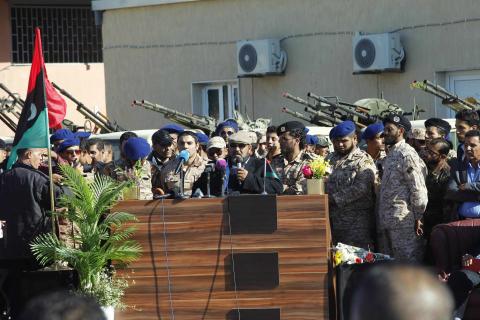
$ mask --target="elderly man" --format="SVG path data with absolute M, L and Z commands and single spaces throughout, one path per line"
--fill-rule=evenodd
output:
M 330 220 L 332 228 L 332 239 L 334 244 L 338 242 L 363 248 L 374 248 L 375 226 L 375 218 L 374 213 L 375 201 L 374 186 L 376 170 L 373 160 L 368 154 L 357 147 L 357 140 L 355 124 L 351 121 L 345 121 L 331 129 L 330 138 L 333 142 L 334 152 L 327 157 L 333 168 L 326 185 L 329 198 Z
M 264 189 L 269 194 L 278 194 L 282 192 L 282 185 L 278 177 L 265 176 L 265 163 L 266 159 L 258 159 L 251 156 L 252 146 L 256 141 L 254 137 L 247 131 L 240 131 L 229 136 L 229 143 L 228 147 L 230 174 L 228 184 L 229 193 L 234 192 L 257 194 L 262 193 Z
M 306 129 L 304 125 L 297 121 L 290 121 L 280 125 L 277 129 L 277 134 L 279 137 L 283 160 L 281 173 L 282 173 L 281 177 L 283 185 L 283 194 L 306 194 L 306 179 L 303 174 L 302 168 L 317 157 L 315 155 L 305 151 L 306 135 Z
M 398 260 L 402 261 L 421 262 L 423 258 L 424 248 L 422 236 L 421 219 L 426 208 L 428 198 L 425 178 L 427 171 L 424 163 L 413 148 L 405 142 L 404 138 L 407 132 L 411 130 L 410 121 L 401 114 L 390 113 L 384 120 L 384 142 L 390 148 L 384 161 L 384 165 L 379 198 L 377 223 L 378 243 L 381 252 L 391 255 Z
M 10 300 L 13 316 L 19 311 L 19 305 L 24 303 L 19 291 L 18 281 L 22 275 L 22 271 L 41 268 L 30 250 L 30 243 L 38 236 L 52 231 L 52 225 L 50 212 L 51 207 L 50 181 L 48 176 L 37 169 L 46 157 L 47 149 L 17 149 L 18 159 L 11 169 L 0 175 L 0 220 L 2 224 L 3 234 L 0 238 L 0 255 L 3 269 L 9 269 L 9 275 L 2 289 Z M 54 196 L 57 200 L 63 192 L 61 188 L 54 186 Z
M 205 168 L 206 160 L 198 153 L 199 147 L 198 139 L 194 132 L 189 131 L 185 131 L 178 136 L 178 148 L 180 153 L 185 150 L 188 152 L 188 158 L 184 163 L 182 168 L 184 177 L 183 186 L 183 196 L 191 196 L 194 182 L 200 177 Z M 180 173 L 175 172 L 182 158 L 178 158 L 168 162 L 161 172 L 159 184 L 153 185 L 154 191 L 158 194 L 172 194 L 181 197 L 182 181 Z

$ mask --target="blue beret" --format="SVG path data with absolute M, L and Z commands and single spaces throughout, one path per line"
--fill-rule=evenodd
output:
M 137 137 L 133 137 L 128 139 L 124 146 L 124 152 L 127 159 L 135 161 L 145 158 L 150 154 L 151 150 L 151 148 L 148 142 L 143 138 Z
M 356 128 L 355 125 L 352 121 L 348 120 L 344 121 L 336 126 L 332 129 L 331 130 L 329 135 L 330 139 L 334 139 L 344 137 L 354 133 Z
M 80 142 L 81 141 L 77 138 L 73 137 L 74 138 L 69 138 L 64 140 L 63 142 L 59 144 L 56 151 L 60 153 L 66 150 L 68 148 L 72 146 L 79 146 Z
M 162 130 L 164 130 L 170 133 L 175 133 L 179 134 L 183 132 L 184 130 L 184 128 L 179 125 L 175 124 L 168 124 L 159 129 Z
M 215 131 L 216 134 L 218 135 L 221 130 L 225 127 L 229 127 L 233 128 L 235 132 L 238 132 L 239 128 L 237 121 L 236 121 L 232 119 L 228 119 L 218 125 Z
M 51 135 L 50 139 L 50 143 L 52 144 L 56 141 L 74 138 L 75 137 L 73 133 L 68 129 L 65 129 L 63 128 L 56 131 Z
M 364 140 L 373 138 L 378 134 L 384 131 L 384 126 L 382 122 L 378 122 L 373 124 L 372 124 L 367 127 L 362 134 L 361 139 L 365 139 Z
M 313 135 L 308 135 L 307 133 L 306 140 L 306 144 L 309 145 L 315 145 L 319 143 L 319 138 L 317 136 Z
M 195 133 L 196 137 L 197 135 L 198 141 L 201 144 L 205 144 L 206 146 L 207 142 L 208 144 L 209 138 L 206 134 L 198 132 L 199 133 Z
M 82 131 L 78 131 L 74 133 L 74 136 L 79 139 L 87 139 L 91 136 L 91 132 Z

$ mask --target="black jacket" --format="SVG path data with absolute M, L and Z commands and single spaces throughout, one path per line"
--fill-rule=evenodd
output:
M 43 173 L 25 164 L 17 163 L 9 170 L 0 175 L 0 220 L 6 221 L 6 226 L 4 229 L 4 238 L 0 240 L 0 259 L 33 259 L 29 248 L 29 244 L 37 235 L 51 231 L 51 220 L 46 211 L 50 211 L 50 200 L 49 177 Z M 57 199 L 63 191 L 59 188 L 55 186 L 55 195 Z

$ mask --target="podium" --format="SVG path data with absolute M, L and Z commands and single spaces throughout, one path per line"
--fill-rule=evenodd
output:
M 116 313 L 116 319 L 135 319 L 228 320 L 232 319 L 251 320 L 313 320 L 329 318 L 329 306 L 330 282 L 328 269 L 330 256 L 330 236 L 328 216 L 328 198 L 324 195 L 294 196 L 272 196 L 249 195 L 223 198 L 178 200 L 122 201 L 111 211 L 125 211 L 136 215 L 139 220 L 138 229 L 134 237 L 143 247 L 143 256 L 118 274 L 128 277 L 130 284 L 125 296 L 126 310 Z M 277 209 L 271 211 L 272 204 Z M 245 211 L 237 210 L 241 206 Z

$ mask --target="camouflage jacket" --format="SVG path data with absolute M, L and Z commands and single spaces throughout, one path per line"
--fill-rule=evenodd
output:
M 160 178 L 153 187 L 156 188 L 160 188 L 166 193 L 172 192 L 175 194 L 179 194 L 180 188 L 180 174 L 176 174 L 174 173 L 177 166 L 179 160 L 173 160 L 168 162 L 162 170 L 160 174 Z M 192 192 L 192 188 L 195 181 L 200 177 L 204 170 L 207 162 L 204 158 L 197 154 L 193 162 L 190 166 L 184 166 L 185 173 L 184 180 L 184 195 L 191 196 Z
M 294 160 L 289 163 L 285 157 L 281 157 L 282 161 L 277 160 L 273 166 L 275 171 L 280 173 L 279 177 L 280 177 L 283 184 L 283 194 L 291 195 L 295 195 L 306 194 L 306 179 L 303 175 L 302 168 L 309 163 L 317 158 L 318 156 L 312 153 L 309 153 L 302 150 Z
M 390 148 L 386 158 L 384 160 L 384 170 L 382 178 L 380 192 L 378 208 L 378 218 L 377 225 L 382 229 L 392 229 L 406 227 L 411 227 L 413 231 L 415 220 L 421 218 L 426 208 L 428 200 L 428 195 L 425 180 L 427 169 L 425 163 L 421 160 L 416 151 L 403 140 Z
M 346 156 L 342 156 L 335 152 L 327 157 L 332 167 L 332 172 L 329 176 L 327 181 L 326 188 L 330 201 L 330 217 L 333 228 L 349 230 L 359 229 L 368 230 L 373 229 L 375 220 L 374 215 L 375 199 L 374 186 L 376 174 L 376 168 L 373 159 L 365 152 L 356 148 Z
M 135 186 L 128 190 L 124 193 L 124 199 L 152 200 L 153 198 L 152 188 L 151 181 L 151 172 L 150 163 L 146 160 L 138 172 L 134 172 L 134 169 L 130 168 L 126 168 L 125 170 L 122 170 L 121 167 L 117 167 L 114 172 L 116 180 L 121 181 L 132 179 L 136 180 Z

